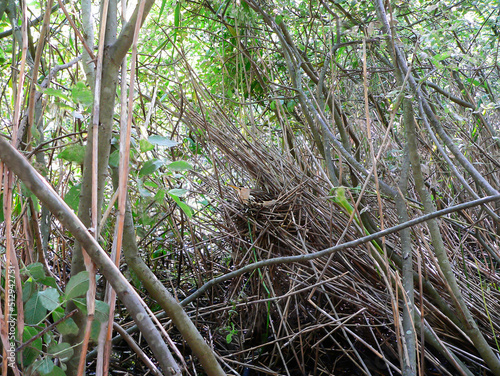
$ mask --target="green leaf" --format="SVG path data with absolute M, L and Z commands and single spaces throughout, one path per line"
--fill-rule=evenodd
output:
M 89 287 L 89 274 L 87 271 L 83 271 L 72 277 L 68 282 L 66 288 L 66 296 L 65 296 L 67 300 L 73 299 L 77 297 L 85 295 Z
M 192 169 L 193 167 L 189 162 L 185 161 L 176 161 L 171 163 L 167 166 L 169 170 L 174 171 L 187 171 Z
M 111 167 L 118 168 L 119 166 L 120 158 L 120 154 L 119 150 L 114 150 L 110 155 L 109 160 L 108 162 Z M 134 148 L 133 150 L 131 147 L 129 160 L 132 160 L 134 156 Z
M 95 311 L 95 319 L 101 322 L 102 323 L 107 321 L 109 316 L 109 308 L 110 308 L 108 304 L 102 301 L 98 300 L 96 300 Z
M 175 7 L 174 14 L 174 26 L 177 28 L 181 27 L 180 26 L 180 1 L 178 1 Z
M 40 353 L 42 349 L 42 339 L 43 338 L 39 337 L 30 344 L 27 348 L 23 350 L 23 363 L 25 367 L 31 365 L 36 359 Z M 39 330 L 33 327 L 25 326 L 23 334 L 23 343 L 31 339 L 36 336 L 39 332 Z
M 63 369 L 57 366 L 54 366 L 53 370 L 49 373 L 44 376 L 66 376 L 66 374 Z
M 78 327 L 72 318 L 68 318 L 68 319 L 62 322 L 56 326 L 57 330 L 63 335 L 74 335 L 78 333 L 79 332 L 79 328 Z
M 118 168 L 119 164 L 119 159 L 120 157 L 119 150 L 116 150 L 111 153 L 109 158 L 109 162 L 108 162 L 111 167 Z
M 57 290 L 57 286 L 56 281 L 54 277 L 47 276 L 47 277 L 40 279 L 40 281 L 39 282 L 46 286 L 56 288 Z
M 147 140 L 145 139 L 141 139 L 139 142 L 140 147 L 140 151 L 142 152 L 146 152 L 154 149 L 154 145 Z
M 443 54 L 438 54 L 433 56 L 432 59 L 436 61 L 441 61 L 446 59 L 450 57 L 451 55 L 451 53 L 447 51 L 448 52 L 441 53 Z
M 23 302 L 26 302 L 32 295 L 36 291 L 36 284 L 31 277 L 29 279 L 24 282 L 22 289 L 22 294 Z
M 165 200 L 165 196 L 166 192 L 165 189 L 159 189 L 155 195 L 154 198 L 155 201 L 159 203 L 163 203 Z
M 278 24 L 278 25 L 282 23 L 283 21 L 283 16 L 281 15 L 277 15 L 275 19 L 276 24 Z
M 98 340 L 99 335 L 101 326 L 101 322 L 97 320 L 95 320 L 92 322 L 91 329 L 91 334 L 90 336 L 93 341 L 97 342 Z
M 25 320 L 26 324 L 37 325 L 43 320 L 47 312 L 46 308 L 42 305 L 40 300 L 39 293 L 35 293 L 26 303 L 24 308 L 25 312 Z
M 173 197 L 182 197 L 189 191 L 185 189 L 175 188 L 177 189 L 172 189 L 168 191 L 168 194 Z
M 137 180 L 137 184 L 138 190 L 139 192 L 142 197 L 151 197 L 152 195 L 152 193 L 146 189 L 144 188 L 144 184 L 141 179 L 139 179 Z
M 92 105 L 93 101 L 93 95 L 90 89 L 87 88 L 85 83 L 80 81 L 80 82 L 75 83 L 77 84 L 72 88 L 71 93 L 74 102 L 77 102 L 81 104 L 85 107 Z
M 158 18 L 161 19 L 161 16 L 164 10 L 166 4 L 166 0 L 162 0 L 162 3 L 160 9 Z
M 82 165 L 84 160 L 86 147 L 82 145 L 78 144 L 74 144 L 66 147 L 62 152 L 57 155 L 57 158 L 67 160 L 65 161 L 73 162 L 77 164 Z
M 47 310 L 51 311 L 56 309 L 59 305 L 59 299 L 60 295 L 58 291 L 54 288 L 49 288 L 47 289 L 39 292 L 39 296 L 40 302 Z
M 78 211 L 79 202 L 80 200 L 81 184 L 76 184 L 71 187 L 69 191 L 65 194 L 64 200 L 73 211 L 76 212 Z
M 63 343 L 57 344 L 50 346 L 47 353 L 53 357 L 57 357 L 63 362 L 64 362 L 68 360 L 73 356 L 74 350 L 68 343 L 64 342 Z
M 66 95 L 62 89 L 58 89 L 50 88 L 50 87 L 43 90 L 44 94 L 51 96 L 52 96 L 68 101 L 70 101 L 70 98 Z
M 54 364 L 52 361 L 49 357 L 44 357 L 43 359 L 38 361 L 34 363 L 33 368 L 33 370 L 38 372 L 41 376 L 46 376 L 50 374 L 53 370 L 54 368 Z
M 181 200 L 178 196 L 172 195 L 171 196 L 173 200 L 174 200 L 187 216 L 188 218 L 192 218 L 193 214 L 192 208 L 190 206 L 183 202 Z
M 170 139 L 166 137 L 155 135 L 148 137 L 148 141 L 152 144 L 159 146 L 168 147 L 173 147 L 179 144 L 177 143 L 179 142 Z
M 74 297 L 73 302 L 78 309 L 81 310 L 84 315 L 87 315 L 87 309 L 86 302 L 86 298 L 75 298 Z
M 146 161 L 143 166 L 139 172 L 139 177 L 143 177 L 149 175 L 153 173 L 165 164 L 165 162 L 161 160 L 153 159 Z
M 27 266 L 22 270 L 22 274 L 25 274 L 32 277 L 37 282 L 42 279 L 46 277 L 45 271 L 42 264 L 38 262 L 31 264 Z

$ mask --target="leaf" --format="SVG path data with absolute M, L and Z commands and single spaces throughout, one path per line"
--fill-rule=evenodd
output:
M 68 360 L 72 357 L 74 352 L 73 348 L 68 344 L 70 343 L 62 342 L 64 343 L 57 344 L 50 346 L 48 350 L 48 354 L 54 357 L 58 357 L 62 362 L 64 362 Z
M 86 298 L 77 298 L 73 299 L 73 302 L 78 309 L 81 310 L 84 315 L 87 315 L 87 309 L 86 302 Z
M 33 295 L 26 303 L 24 308 L 25 312 L 25 320 L 26 324 L 36 325 L 40 323 L 44 318 L 47 312 L 46 308 L 42 305 L 39 296 L 39 292 Z
M 142 197 L 151 197 L 152 195 L 152 193 L 146 189 L 144 188 L 144 184 L 141 179 L 139 179 L 137 180 L 137 184 L 138 190 L 139 192 Z
M 178 1 L 175 8 L 174 13 L 174 26 L 177 28 L 181 27 L 180 26 L 180 1 Z
M 436 61 L 441 61 L 446 59 L 450 57 L 451 55 L 451 53 L 447 51 L 448 52 L 441 53 L 443 54 L 438 54 L 433 56 L 432 59 Z
M 38 262 L 30 264 L 23 269 L 22 273 L 31 276 L 34 280 L 38 282 L 40 280 L 46 277 L 45 271 L 42 264 Z
M 178 196 L 172 195 L 171 196 L 173 200 L 174 200 L 187 216 L 188 218 L 192 218 L 193 214 L 192 208 L 190 206 L 183 202 L 181 200 Z
M 79 202 L 80 200 L 81 184 L 76 184 L 71 187 L 69 191 L 65 194 L 64 200 L 73 211 L 76 212 L 78 211 Z
M 50 358 L 48 357 L 44 357 L 43 359 L 36 362 L 35 362 L 33 366 L 33 370 L 38 372 L 41 376 L 46 376 L 50 374 L 53 370 L 54 366 L 54 364 Z
M 139 142 L 140 147 L 140 151 L 142 152 L 146 152 L 154 149 L 154 145 L 147 140 L 145 139 L 141 139 Z
M 176 161 L 171 163 L 167 166 L 169 170 L 174 171 L 187 171 L 192 169 L 193 167 L 189 162 L 185 161 Z
M 92 322 L 91 329 L 91 334 L 90 336 L 93 341 L 97 342 L 98 340 L 101 326 L 101 322 L 97 321 L 99 320 L 95 320 Z
M 57 158 L 67 160 L 65 161 L 73 162 L 77 164 L 82 165 L 84 160 L 86 147 L 82 145 L 78 144 L 74 144 L 66 147 L 62 152 L 57 155 Z
M 0 64 L 2 64 L 3 65 L 7 59 L 6 60 L 6 56 L 3 50 L 4 49 L 0 49 Z
M 143 166 L 139 172 L 139 177 L 143 177 L 149 175 L 153 173 L 165 164 L 165 162 L 161 160 L 153 159 L 145 162 Z
M 63 369 L 57 366 L 54 366 L 53 370 L 49 373 L 44 376 L 66 376 L 66 374 Z
M 108 304 L 102 301 L 98 300 L 96 300 L 95 304 L 95 319 L 102 323 L 107 321 L 108 320 L 109 312 L 109 308 L 110 308 Z
M 68 318 L 68 319 L 62 322 L 56 326 L 57 330 L 63 335 L 74 335 L 78 333 L 79 332 L 79 328 L 78 327 L 72 318 Z
M 88 89 L 85 83 L 80 81 L 75 84 L 71 91 L 71 94 L 74 102 L 77 102 L 81 104 L 85 107 L 86 107 L 90 106 L 93 102 L 93 95 L 90 89 Z
M 183 197 L 188 191 L 185 189 L 175 188 L 177 189 L 172 189 L 168 191 L 168 194 L 173 197 Z
M 160 9 L 158 18 L 161 19 L 161 16 L 165 7 L 166 3 L 166 0 L 162 0 L 162 3 Z
M 47 89 L 43 90 L 44 94 L 51 96 L 52 96 L 68 101 L 70 101 L 70 98 L 66 95 L 62 89 L 46 88 Z
M 32 364 L 41 352 L 42 348 L 42 339 L 43 338 L 39 337 L 30 344 L 27 348 L 23 350 L 23 362 L 24 366 L 28 366 Z M 25 326 L 23 333 L 23 343 L 31 339 L 39 333 L 39 330 L 33 327 Z
M 120 157 L 119 150 L 116 150 L 111 153 L 109 158 L 109 162 L 108 162 L 111 167 L 118 168 L 119 164 L 119 159 Z
M 276 24 L 278 25 L 282 23 L 283 21 L 283 16 L 281 15 L 277 15 L 275 19 Z
M 36 290 L 36 283 L 32 280 L 34 279 L 30 278 L 24 282 L 22 289 L 22 294 L 23 302 L 26 302 L 32 295 Z
M 236 37 L 237 36 L 236 29 L 232 26 L 230 24 L 226 24 L 226 26 L 228 30 L 233 37 Z
M 152 144 L 159 146 L 168 147 L 173 147 L 179 144 L 177 143 L 179 142 L 169 139 L 169 138 L 157 135 L 153 135 L 148 138 L 148 141 Z
M 163 203 L 165 200 L 165 193 L 166 195 L 165 189 L 159 189 L 155 195 L 154 198 L 155 201 L 159 203 Z
M 39 292 L 39 296 L 40 302 L 47 310 L 52 311 L 56 309 L 59 305 L 59 299 L 60 295 L 58 291 L 54 288 L 49 288 L 47 289 Z
M 65 298 L 68 300 L 73 299 L 77 297 L 85 295 L 89 287 L 89 274 L 87 271 L 83 271 L 72 277 L 68 282 L 66 288 L 66 294 Z
M 120 167 L 119 166 L 120 158 L 120 154 L 119 150 L 114 150 L 110 155 L 108 163 L 109 163 L 109 166 L 116 168 Z M 129 160 L 132 160 L 134 156 L 134 148 L 133 150 L 131 147 Z
M 57 286 L 56 281 L 54 277 L 47 276 L 47 277 L 40 279 L 39 282 L 48 287 L 52 287 L 57 289 Z

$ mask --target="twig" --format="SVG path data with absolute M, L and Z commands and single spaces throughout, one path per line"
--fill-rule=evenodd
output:
M 26 347 L 52 329 L 75 314 L 78 310 L 74 309 L 63 317 L 55 322 L 51 324 L 38 333 L 27 341 L 22 344 L 17 348 L 16 347 L 16 352 L 20 352 L 21 351 Z
M 209 281 L 202 286 L 194 293 L 182 301 L 180 305 L 185 306 L 195 300 L 213 286 L 225 281 L 262 267 L 280 264 L 285 264 L 297 262 L 304 262 L 312 260 L 340 251 L 357 246 L 388 235 L 429 220 L 435 218 L 461 210 L 480 205 L 493 201 L 500 200 L 500 195 L 494 195 L 485 197 L 480 199 L 457 205 L 419 217 L 409 221 L 386 229 L 358 239 L 335 246 L 327 248 L 317 252 L 303 255 L 280 257 L 272 258 L 252 264 L 246 266 L 232 272 L 213 279 Z

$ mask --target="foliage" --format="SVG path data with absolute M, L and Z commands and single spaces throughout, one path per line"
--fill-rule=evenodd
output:
M 45 376 L 52 376 L 65 375 L 66 361 L 73 355 L 73 350 L 68 343 L 59 341 L 58 336 L 77 332 L 78 328 L 72 318 L 65 315 L 64 308 L 69 300 L 79 303 L 79 307 L 86 309 L 86 300 L 79 297 L 84 296 L 89 287 L 89 277 L 87 272 L 82 272 L 72 277 L 66 285 L 65 293 L 61 292 L 54 277 L 47 275 L 41 263 L 33 263 L 23 268 L 22 273 L 26 278 L 23 283 L 22 298 L 24 305 L 25 328 L 23 334 L 23 342 L 32 341 L 22 352 L 22 359 L 18 360 L 26 369 L 26 375 L 37 374 Z M 93 330 L 93 339 L 97 340 L 99 324 L 106 321 L 109 313 L 109 307 L 103 301 L 96 301 L 96 324 Z
M 498 55 L 500 19 L 498 1 L 393 1 L 385 3 L 393 39 L 387 43 L 375 2 L 355 1 L 162 0 L 155 3 L 139 36 L 128 172 L 128 197 L 139 254 L 162 282 L 182 300 L 212 279 L 260 260 L 312 252 L 397 224 L 402 217 L 387 187 L 404 196 L 405 213 L 412 218 L 428 211 L 417 188 L 417 163 L 409 161 L 409 126 L 403 113 L 408 102 L 417 131 L 416 139 L 424 187 L 438 210 L 498 190 L 500 96 Z M 232 366 L 245 373 L 241 360 L 266 363 L 267 372 L 318 372 L 333 357 L 339 359 L 337 372 L 374 363 L 374 353 L 384 356 L 381 373 L 402 365 L 392 354 L 405 354 L 405 339 L 399 325 L 406 302 L 402 297 L 404 248 L 401 237 L 396 236 L 313 263 L 267 268 L 219 284 L 196 301 L 196 317 L 217 352 L 231 357 L 233 352 L 244 355 Z M 25 124 L 33 102 L 35 122 L 23 132 L 19 148 L 76 213 L 86 186 L 82 178 L 95 100 L 85 69 L 82 44 L 62 12 L 53 12 L 35 83 L 31 81 L 35 51 L 41 43 L 41 21 L 30 26 L 26 78 L 20 92 L 21 33 L 5 33 L 21 22 L 14 12 L 0 10 L 0 132 L 12 138 L 16 109 Z M 71 275 L 70 256 L 75 247 L 71 237 L 23 184 L 15 185 L 10 215 L 13 220 L 18 258 L 26 265 L 21 274 L 25 326 L 21 342 L 44 333 L 25 348 L 19 363 L 24 369 L 44 375 L 63 375 L 74 347 L 59 338 L 79 330 L 71 317 L 65 319 L 68 302 L 86 313 L 87 273 Z M 498 211 L 493 205 L 449 215 L 438 224 L 453 274 L 492 352 L 498 355 L 498 264 Z M 415 305 L 424 312 L 427 325 L 473 373 L 490 371 L 455 314 L 458 298 L 450 293 L 449 282 L 436 261 L 437 243 L 426 226 L 410 230 L 411 271 L 422 284 Z M 112 249 L 119 205 L 112 201 L 115 189 L 107 175 L 102 213 L 110 209 L 99 236 L 104 248 Z M 125 155 L 120 151 L 121 103 L 115 104 L 108 169 L 117 172 Z M 454 373 L 456 364 L 420 337 L 418 345 L 425 344 L 426 374 L 441 366 Z M 242 199 L 231 186 L 258 188 L 273 197 L 262 201 Z M 155 305 L 139 276 L 121 265 L 141 295 Z M 393 57 L 397 46 L 411 70 L 405 78 Z M 105 321 L 109 307 L 97 299 L 96 322 Z M 437 120 L 426 125 L 422 98 L 429 103 Z M 81 3 L 67 5 L 82 31 Z M 45 4 L 28 3 L 30 18 L 43 15 Z M 129 319 L 119 304 L 114 320 L 124 323 Z M 308 291 L 288 297 L 287 293 L 315 286 Z M 131 372 L 139 372 L 133 360 L 126 365 Z M 0 220 L 4 221 L 6 205 L 0 206 Z M 62 318 L 56 329 L 43 330 Z M 411 90 L 410 74 L 418 89 Z M 453 144 L 444 144 L 446 134 Z

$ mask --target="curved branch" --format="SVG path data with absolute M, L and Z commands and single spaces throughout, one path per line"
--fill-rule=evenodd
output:
M 500 194 L 497 194 L 454 206 L 422 216 L 386 229 L 355 240 L 324 249 L 314 253 L 303 255 L 280 257 L 272 258 L 248 265 L 242 268 L 213 279 L 203 285 L 194 293 L 180 303 L 183 307 L 192 302 L 207 291 L 211 287 L 222 282 L 236 277 L 259 268 L 273 265 L 294 263 L 295 262 L 305 262 L 329 255 L 335 252 L 342 251 L 386 236 L 427 221 L 436 218 L 461 210 L 485 204 L 494 201 L 500 201 Z

